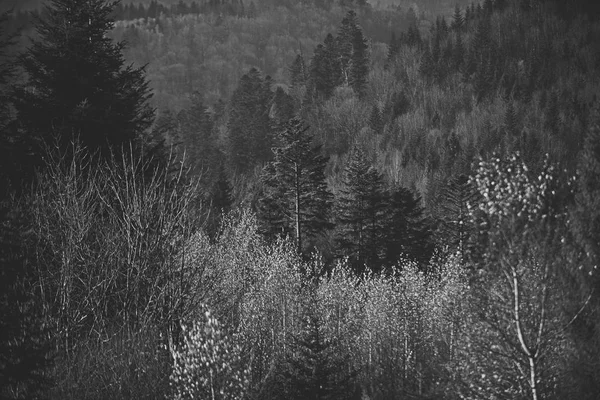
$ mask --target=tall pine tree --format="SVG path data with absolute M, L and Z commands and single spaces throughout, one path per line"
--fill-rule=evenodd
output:
M 355 272 L 362 273 L 366 267 L 377 272 L 381 266 L 386 250 L 385 236 L 386 222 L 386 193 L 382 175 L 368 162 L 363 153 L 359 149 L 355 148 L 345 169 L 344 186 L 336 202 L 337 235 L 340 255 L 349 257 Z
M 104 156 L 128 147 L 132 141 L 143 138 L 143 134 L 152 123 L 154 111 L 147 102 L 151 95 L 145 76 L 144 68 L 135 68 L 131 65 L 126 65 L 122 53 L 124 42 L 114 43 L 108 34 L 114 25 L 110 16 L 116 3 L 108 3 L 103 0 L 50 0 L 36 26 L 39 37 L 23 55 L 20 59 L 20 65 L 29 77 L 26 85 L 16 89 L 14 100 L 20 131 L 39 150 L 41 141 L 52 141 L 56 139 L 62 148 L 69 148 L 74 135 L 92 152 L 98 151 Z
M 315 145 L 313 136 L 300 119 L 296 117 L 290 120 L 285 129 L 279 135 L 279 146 L 274 149 L 275 154 L 274 159 L 264 170 L 263 176 L 265 187 L 264 197 L 259 202 L 259 216 L 264 232 L 269 234 L 286 233 L 293 237 L 299 252 L 308 249 L 311 241 L 331 227 L 330 214 L 332 196 L 327 187 L 324 172 L 328 159 L 322 156 L 320 146 Z
M 229 136 L 229 156 L 232 167 L 238 173 L 248 172 L 256 166 L 268 161 L 272 158 L 271 148 L 273 143 L 273 135 L 269 113 L 272 94 L 270 87 L 271 81 L 269 77 L 263 79 L 260 73 L 256 68 L 252 68 L 247 74 L 243 75 L 231 99 L 231 109 L 227 125 Z

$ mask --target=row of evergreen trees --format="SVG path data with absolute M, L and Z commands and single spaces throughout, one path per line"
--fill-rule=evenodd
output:
M 316 144 L 309 128 L 298 118 L 293 118 L 278 136 L 278 146 L 274 148 L 274 160 L 267 164 L 262 175 L 264 190 L 258 202 L 258 216 L 264 233 L 272 237 L 279 234 L 292 236 L 299 253 L 307 253 L 314 249 L 315 245 L 323 242 L 324 235 L 334 228 L 336 255 L 349 258 L 356 273 L 361 274 L 366 268 L 377 273 L 386 267 L 392 267 L 402 256 L 424 262 L 431 256 L 431 224 L 425 217 L 420 198 L 406 188 L 387 185 L 381 173 L 374 168 L 361 150 L 355 148 L 347 163 L 344 176 L 344 186 L 335 197 L 328 188 L 324 172 L 329 158 L 323 157 L 321 146 Z

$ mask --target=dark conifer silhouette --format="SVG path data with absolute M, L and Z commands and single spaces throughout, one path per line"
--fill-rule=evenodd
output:
M 136 68 L 126 64 L 122 54 L 124 43 L 114 43 L 108 34 L 112 27 L 111 13 L 115 4 L 101 0 L 52 0 L 47 6 L 36 26 L 39 37 L 20 59 L 20 65 L 28 75 L 28 83 L 16 91 L 14 99 L 20 130 L 40 152 L 40 140 L 50 142 L 56 139 L 63 150 L 68 149 L 74 137 L 78 137 L 80 142 L 92 152 L 99 151 L 101 155 L 106 156 L 113 152 L 119 153 L 123 148 L 129 148 L 131 142 L 141 139 L 152 122 L 154 112 L 148 103 L 150 93 L 143 68 Z
M 385 237 L 387 200 L 383 177 L 367 160 L 364 155 L 359 149 L 355 147 L 345 169 L 344 186 L 336 200 L 336 211 L 337 233 L 339 248 L 342 254 L 350 257 L 351 264 L 357 273 L 362 273 L 366 267 L 376 271 L 380 269 L 386 246 Z
M 259 216 L 264 232 L 271 235 L 282 233 L 291 235 L 294 239 L 299 252 L 303 252 L 311 244 L 311 240 L 323 233 L 331 227 L 330 214 L 332 196 L 327 187 L 324 170 L 328 159 L 322 156 L 320 146 L 315 145 L 313 137 L 309 130 L 299 118 L 292 118 L 284 130 L 278 135 L 279 145 L 274 150 L 274 160 L 265 167 L 263 174 L 265 189 L 263 197 L 259 202 Z

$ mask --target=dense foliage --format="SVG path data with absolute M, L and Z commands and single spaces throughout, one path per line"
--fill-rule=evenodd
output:
M 147 1 L 53 0 L 32 22 L 37 30 L 24 53 L 13 56 L 23 40 L 12 36 L 11 21 L 0 43 L 0 133 L 2 162 L 0 207 L 0 398 L 24 398 L 391 399 L 542 399 L 599 399 L 600 312 L 598 184 L 600 175 L 600 113 L 598 109 L 600 24 L 591 16 L 595 9 L 578 0 L 568 10 L 557 0 L 487 0 L 467 6 L 441 1 L 425 11 L 405 2 L 327 1 Z

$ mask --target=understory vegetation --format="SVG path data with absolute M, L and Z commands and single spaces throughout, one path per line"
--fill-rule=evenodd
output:
M 24 39 L 10 32 L 24 14 L 3 15 L 0 60 L 0 397 L 12 399 L 424 399 L 600 399 L 600 106 L 598 96 L 600 62 L 598 8 L 578 0 L 569 8 L 554 0 L 492 0 L 466 5 L 432 1 L 429 10 L 387 1 L 228 1 L 109 3 L 102 0 L 52 0 L 37 15 L 27 49 L 18 50 Z

